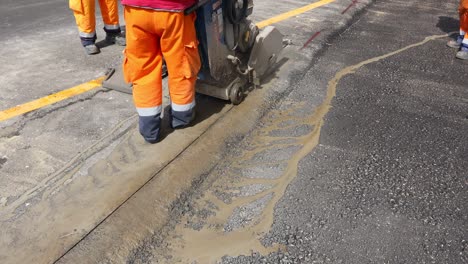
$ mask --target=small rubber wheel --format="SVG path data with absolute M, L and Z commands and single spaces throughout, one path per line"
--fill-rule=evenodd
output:
M 229 98 L 232 104 L 236 105 L 240 104 L 243 100 L 244 99 L 244 95 L 242 87 L 239 83 L 235 83 L 232 87 L 229 94 Z

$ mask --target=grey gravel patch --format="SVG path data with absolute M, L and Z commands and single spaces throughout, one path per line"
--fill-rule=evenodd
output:
M 313 126 L 306 124 L 302 124 L 302 125 L 291 127 L 284 129 L 273 130 L 269 135 L 275 137 L 287 137 L 285 136 L 294 137 L 298 137 L 303 136 L 309 134 L 312 130 Z
M 206 220 L 208 217 L 216 215 L 216 213 L 212 210 L 205 208 L 197 210 L 193 209 L 188 213 L 190 216 L 185 225 L 186 228 L 190 228 L 194 230 L 200 231 L 206 224 Z
M 240 192 L 238 196 L 244 197 L 248 196 L 252 196 L 272 188 L 272 185 L 258 184 L 254 184 L 252 185 L 244 186 L 240 188 Z
M 263 163 L 272 163 L 276 162 L 287 161 L 297 152 L 303 147 L 301 146 L 290 146 L 284 147 L 278 146 L 274 146 L 270 148 L 258 153 L 253 156 L 253 158 L 247 161 L 241 162 L 241 165 L 245 164 L 246 165 L 250 164 Z
M 286 120 L 288 121 L 284 121 L 279 124 L 278 123 L 278 127 L 283 127 L 292 126 L 297 124 L 297 121 L 295 120 Z
M 233 198 L 240 197 L 244 197 L 253 196 L 260 193 L 264 191 L 272 188 L 272 185 L 264 184 L 251 184 L 253 185 L 242 186 L 244 187 L 235 188 L 224 191 L 220 191 L 218 190 L 214 191 L 214 195 L 219 199 L 224 202 L 224 203 L 229 204 L 231 203 Z
M 281 164 L 276 164 L 272 165 L 264 164 L 249 168 L 247 168 L 240 170 L 240 175 L 247 178 L 256 179 L 276 179 L 282 176 L 283 173 L 287 166 L 286 162 Z
M 230 232 L 240 228 L 244 227 L 253 221 L 256 217 L 260 215 L 265 207 L 268 203 L 273 197 L 273 193 L 271 193 L 245 206 L 235 209 L 232 215 L 229 219 L 227 224 L 225 225 L 224 229 L 226 232 Z
M 298 140 L 297 138 L 286 138 L 284 139 L 280 139 L 267 144 L 266 145 L 266 146 L 281 145 L 292 145 L 297 144 Z

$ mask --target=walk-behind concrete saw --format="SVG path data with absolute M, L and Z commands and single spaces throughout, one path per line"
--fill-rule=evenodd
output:
M 260 84 L 260 80 L 270 72 L 278 62 L 278 57 L 284 46 L 283 36 L 274 26 L 268 26 L 261 30 L 248 18 L 253 12 L 253 0 L 200 0 L 197 4 L 185 10 L 185 15 L 197 11 L 196 29 L 199 42 L 199 50 L 202 66 L 198 76 L 196 87 L 197 92 L 203 94 L 230 101 L 234 104 L 240 104 L 248 91 Z M 103 83 L 104 88 L 112 89 L 131 94 L 131 85 L 124 82 L 121 69 L 111 69 Z

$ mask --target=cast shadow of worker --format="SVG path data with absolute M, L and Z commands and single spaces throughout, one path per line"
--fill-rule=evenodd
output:
M 231 102 L 205 95 L 196 93 L 196 101 L 197 103 L 195 108 L 196 114 L 195 120 L 188 126 L 190 127 L 195 126 L 203 121 L 220 112 L 227 105 Z M 263 84 L 267 83 L 277 77 L 277 73 L 282 66 L 290 59 L 284 57 L 274 65 L 265 73 L 265 77 L 261 79 L 260 86 L 255 87 L 252 85 L 246 89 L 246 95 L 251 92 L 255 89 L 261 89 Z M 171 107 L 168 104 L 164 109 L 160 138 L 162 140 L 176 130 L 171 128 L 169 122 L 171 121 L 167 118 L 170 114 Z
M 230 103 L 227 101 L 204 95 L 196 93 L 196 104 L 195 108 L 196 116 L 194 120 L 188 127 L 196 126 L 198 124 L 216 114 L 221 112 L 224 107 Z M 169 105 L 164 108 L 164 110 L 161 129 L 160 140 L 161 141 L 175 131 L 175 130 L 171 128 L 169 119 L 171 107 Z
M 96 42 L 96 46 L 100 49 L 106 48 L 106 47 L 110 46 L 115 45 L 115 44 L 107 42 L 104 37 L 104 39 L 100 40 L 101 41 Z M 123 24 L 121 27 L 120 25 L 121 31 L 122 36 L 125 36 L 126 28 L 125 24 L 124 26 Z
M 447 33 L 454 33 L 458 32 L 460 27 L 459 20 L 452 17 L 443 16 L 439 16 L 439 20 L 436 26 L 444 32 Z M 451 34 L 450 38 L 451 37 L 455 39 L 457 36 L 457 34 Z

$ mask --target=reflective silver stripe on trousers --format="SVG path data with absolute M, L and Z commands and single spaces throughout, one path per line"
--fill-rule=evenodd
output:
M 109 30 L 113 30 L 118 29 L 121 27 L 117 24 L 118 25 L 111 25 L 105 24 L 104 27 Z
M 90 38 L 94 37 L 96 34 L 95 32 L 87 33 L 83 32 L 79 32 L 79 36 L 81 37 Z
M 194 108 L 195 106 L 195 101 L 192 102 L 188 104 L 182 105 L 176 104 L 172 102 L 171 105 L 173 111 L 182 112 L 188 111 Z
M 140 116 L 155 116 L 159 114 L 161 114 L 162 110 L 162 106 L 156 106 L 158 107 L 142 108 L 136 108 L 139 115 Z
M 460 35 L 464 36 L 466 33 L 467 32 L 464 32 L 461 28 L 460 31 Z

